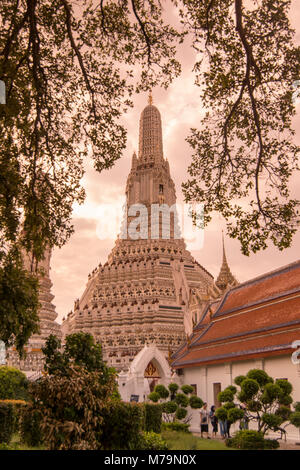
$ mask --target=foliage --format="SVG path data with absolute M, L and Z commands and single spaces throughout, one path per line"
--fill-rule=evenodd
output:
M 161 397 L 160 397 L 159 393 L 152 391 L 154 392 L 151 392 L 148 396 L 149 399 L 155 403 L 157 403 Z
M 181 390 L 182 390 L 184 394 L 188 395 L 193 393 L 194 391 L 193 387 L 190 385 L 182 385 Z
M 215 409 L 215 414 L 218 420 L 218 421 L 222 421 L 225 422 L 228 418 L 227 412 L 226 408 L 222 407 Z
M 161 431 L 162 413 L 162 405 L 158 404 L 154 404 L 146 403 L 144 404 L 145 412 L 145 421 L 144 430 L 147 432 L 151 432 L 158 433 L 158 435 Z
M 300 428 L 300 412 L 298 411 L 295 412 L 290 415 L 290 423 L 295 426 L 295 427 Z
M 171 394 L 171 400 L 173 400 L 179 388 L 179 385 L 175 383 L 170 383 L 168 386 L 168 388 Z
M 192 395 L 189 400 L 189 404 L 191 408 L 196 409 L 200 408 L 202 407 L 204 403 L 202 399 L 199 397 L 195 395 Z
M 234 397 L 234 393 L 229 389 L 227 387 L 225 390 L 220 392 L 217 397 L 218 399 L 221 403 L 226 402 L 228 402 L 233 401 Z
M 111 373 L 108 377 L 101 371 L 89 371 L 76 365 L 70 365 L 66 375 L 58 374 L 44 377 L 30 386 L 32 401 L 29 408 L 33 413 L 37 412 L 42 416 L 41 427 L 44 440 L 50 450 L 66 450 L 71 449 L 78 450 L 99 448 L 101 435 L 101 425 L 103 421 L 101 414 L 108 405 L 116 402 L 112 396 L 114 390 L 116 386 L 115 374 Z
M 180 72 L 175 47 L 182 38 L 181 34 L 164 21 L 160 1 L 143 3 L 138 0 L 109 1 L 97 7 L 92 0 L 65 0 L 21 1 L 9 0 L 0 3 L 1 30 L 0 39 L 0 79 L 6 84 L 6 105 L 0 105 L 1 152 L 0 167 L 0 286 L 8 309 L 0 339 L 18 337 L 17 347 L 21 350 L 31 334 L 36 332 L 38 321 L 36 314 L 38 300 L 31 287 L 29 278 L 18 261 L 21 245 L 30 253 L 34 264 L 43 258 L 46 246 L 62 246 L 72 234 L 71 216 L 74 202 L 83 203 L 84 193 L 81 183 L 86 158 L 92 158 L 97 172 L 112 167 L 126 146 L 126 128 L 119 121 L 121 115 L 132 106 L 131 93 L 148 90 L 156 85 L 167 86 Z M 16 297 L 10 295 L 16 291 L 14 284 L 18 278 L 20 282 Z M 6 271 L 11 263 L 14 274 L 10 278 Z M 8 291 L 4 290 L 3 276 L 10 287 Z
M 101 346 L 99 343 L 95 343 L 92 335 L 88 333 L 78 332 L 66 336 L 63 351 L 61 345 L 61 341 L 53 335 L 50 335 L 47 339 L 45 346 L 42 350 L 45 356 L 45 362 L 44 369 L 49 375 L 56 374 L 66 375 L 73 364 L 77 366 L 85 368 L 88 371 L 101 371 L 100 379 L 105 383 L 113 371 L 107 367 L 103 360 Z M 114 392 L 114 396 L 116 396 L 117 386 Z
M 281 250 L 290 246 L 299 224 L 299 201 L 290 197 L 290 177 L 298 168 L 299 148 L 293 141 L 292 118 L 295 114 L 295 104 L 293 99 L 295 81 L 299 79 L 300 63 L 300 48 L 293 45 L 295 33 L 291 27 L 288 15 L 291 1 L 271 0 L 248 3 L 244 0 L 205 0 L 201 2 L 194 0 L 184 0 L 181 15 L 187 30 L 192 35 L 194 48 L 197 52 L 197 61 L 194 66 L 197 84 L 201 89 L 202 102 L 206 110 L 199 129 L 193 128 L 187 140 L 193 151 L 193 158 L 188 170 L 190 177 L 183 187 L 186 202 L 193 201 L 204 203 L 204 225 L 209 222 L 215 210 L 226 219 L 228 235 L 240 241 L 242 253 L 246 255 L 266 248 L 269 241 Z M 199 218 L 199 214 L 194 214 L 195 221 Z
M 40 412 L 33 409 L 29 406 L 24 409 L 21 416 L 20 423 L 20 433 L 23 444 L 24 443 L 30 447 L 36 447 L 40 446 L 43 442 L 43 436 L 41 428 L 41 420 L 42 418 Z
M 294 407 L 296 412 L 300 412 L 300 402 L 299 401 L 294 403 Z
M 164 441 L 159 433 L 151 432 L 142 432 L 139 441 L 137 450 L 168 450 L 168 447 L 166 442 Z
M 185 394 L 179 393 L 177 393 L 175 398 L 175 402 L 180 406 L 183 407 L 187 407 L 189 403 L 189 399 L 188 398 Z
M 163 412 L 168 414 L 173 413 L 175 413 L 178 407 L 177 403 L 174 401 L 169 401 L 162 404 L 162 408 Z
M 129 403 L 112 401 L 109 405 L 103 408 L 100 412 L 101 422 L 99 428 L 99 441 L 101 444 L 101 448 L 107 450 L 131 450 L 138 449 L 140 444 L 141 434 L 143 430 L 144 422 L 144 407 L 142 404 L 134 403 Z
M 280 446 L 279 442 L 275 439 L 264 439 L 264 449 L 267 450 L 274 449 L 278 449 Z
M 230 438 L 225 441 L 227 446 L 236 448 L 242 450 L 260 450 L 264 449 L 264 438 L 263 433 L 253 430 L 242 430 L 237 432 L 233 438 Z
M 190 433 L 189 428 L 189 424 L 175 421 L 176 422 L 163 422 L 162 425 L 162 431 L 167 430 L 175 431 L 180 432 Z
M 257 369 L 253 369 L 248 372 L 246 376 L 237 376 L 234 381 L 240 388 L 234 395 L 228 388 L 221 392 L 218 397 L 224 405 L 216 410 L 216 415 L 218 419 L 223 421 L 227 419 L 231 423 L 244 419 L 250 422 L 255 423 L 257 427 L 257 431 L 265 435 L 268 430 L 285 432 L 285 427 L 293 420 L 293 416 L 297 413 L 291 411 L 289 406 L 292 402 L 292 386 L 287 380 L 277 380 L 277 382 L 264 371 Z M 235 395 L 242 404 L 242 410 L 234 406 L 234 399 Z M 227 397 L 228 401 L 224 403 Z
M 39 305 L 38 296 L 38 282 L 36 277 L 24 269 L 20 254 L 16 249 L 11 249 L 5 256 L 2 251 L 3 247 L 3 240 L 0 245 L 0 316 L 1 320 L 0 325 L 0 340 L 4 341 L 6 347 L 14 345 L 21 356 L 24 356 L 24 346 L 28 341 L 31 335 L 39 332 L 39 322 L 38 309 Z M 0 215 L 1 213 L 1 177 L 0 178 Z M 2 231 L 2 222 L 0 217 L 0 236 Z M 0 159 L 0 175 L 1 173 L 1 157 Z
M 180 420 L 184 419 L 187 415 L 187 410 L 185 408 L 179 407 L 178 407 L 175 414 L 176 419 Z
M 203 401 L 198 397 L 193 394 L 194 390 L 192 386 L 186 384 L 182 385 L 180 390 L 178 385 L 172 382 L 168 387 L 171 395 L 169 400 L 162 402 L 163 421 L 168 422 L 174 422 L 177 420 L 185 420 L 189 422 L 190 418 L 186 409 L 189 406 L 194 409 L 203 407 Z M 156 404 L 159 400 L 166 400 L 169 396 L 168 390 L 162 385 L 157 385 L 152 393 L 148 394 L 148 398 Z
M 169 392 L 165 386 L 161 384 L 159 384 L 155 386 L 154 391 L 155 392 L 159 394 L 160 398 L 161 398 L 165 399 L 169 397 Z
M 0 402 L 0 443 L 4 443 L 9 444 L 11 440 L 14 430 L 14 414 L 13 407 L 12 403 L 6 403 Z
M 28 381 L 24 373 L 17 369 L 12 367 L 6 366 L 0 366 L 0 400 L 7 399 L 21 400 L 28 399 Z

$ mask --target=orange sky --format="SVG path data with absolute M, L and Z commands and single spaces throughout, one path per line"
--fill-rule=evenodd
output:
M 140 114 L 147 103 L 147 95 L 137 95 L 134 99 L 134 107 L 123 119 L 128 131 L 128 144 L 123 156 L 115 165 L 113 169 L 99 174 L 92 168 L 92 162 L 87 164 L 86 174 L 82 182 L 87 194 L 85 204 L 74 208 L 73 221 L 76 232 L 63 248 L 54 250 L 51 265 L 52 292 L 55 296 L 53 302 L 56 306 L 59 322 L 73 307 L 74 300 L 82 295 L 86 284 L 88 275 L 99 263 L 105 263 L 108 255 L 113 246 L 118 229 L 111 240 L 99 240 L 96 231 L 98 223 L 96 211 L 101 204 L 114 203 L 124 195 L 127 176 L 130 170 L 132 152 L 138 149 L 138 127 Z M 201 117 L 201 104 L 198 88 L 193 85 L 194 78 L 192 71 L 194 52 L 187 46 L 180 52 L 183 73 L 167 90 L 153 89 L 154 103 L 160 111 L 162 119 L 164 155 L 169 160 L 171 173 L 176 186 L 178 200 L 182 201 L 181 183 L 187 179 L 187 168 L 191 160 L 191 151 L 185 139 L 189 132 L 189 127 L 198 127 Z M 246 257 L 241 254 L 239 241 L 225 238 L 227 258 L 232 272 L 239 281 L 244 281 L 299 259 L 300 235 L 299 230 L 294 239 L 292 247 L 281 252 L 273 246 L 264 251 Z M 226 226 L 223 220 L 218 214 L 205 230 L 203 247 L 191 253 L 214 277 L 218 275 L 222 259 L 221 230 Z M 291 17 L 292 25 L 297 30 L 296 41 L 300 45 L 300 0 L 292 1 Z M 296 141 L 300 146 L 300 98 L 297 102 L 297 115 L 294 120 L 294 126 L 296 130 Z M 295 195 L 300 199 L 299 175 L 292 182 Z

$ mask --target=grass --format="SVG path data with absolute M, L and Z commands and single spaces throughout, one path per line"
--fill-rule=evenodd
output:
M 162 432 L 162 437 L 167 443 L 170 450 L 233 450 L 225 446 L 224 442 L 214 439 L 202 439 L 190 433 L 167 430 Z M 12 439 L 8 447 L 9 450 L 45 450 L 45 447 L 42 446 L 38 447 L 30 447 L 25 444 L 21 442 L 20 434 L 14 434 Z
M 162 438 L 166 441 L 168 445 L 170 450 L 232 450 L 221 441 L 214 439 L 203 439 L 196 436 L 190 433 L 180 432 L 167 430 L 162 432 Z
M 42 446 L 36 447 L 31 447 L 21 442 L 21 438 L 19 434 L 17 433 L 13 435 L 11 442 L 7 445 L 7 449 L 0 449 L 3 450 L 44 450 L 46 449 Z

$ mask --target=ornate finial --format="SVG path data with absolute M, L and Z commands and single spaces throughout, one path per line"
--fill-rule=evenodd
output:
M 153 102 L 152 91 L 149 91 L 148 102 L 149 105 L 152 105 Z

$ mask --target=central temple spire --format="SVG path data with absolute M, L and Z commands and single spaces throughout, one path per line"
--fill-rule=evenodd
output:
M 163 160 L 162 126 L 160 113 L 156 106 L 152 105 L 153 101 L 151 91 L 148 100 L 149 104 L 144 109 L 141 113 L 139 131 L 139 158 L 142 163 L 154 163 Z

